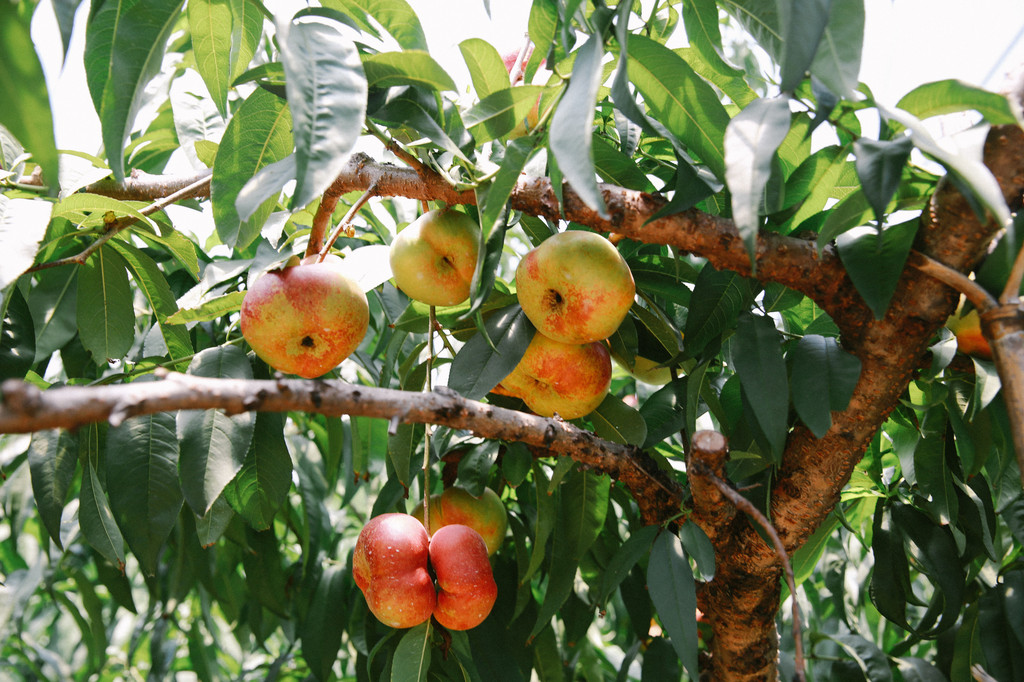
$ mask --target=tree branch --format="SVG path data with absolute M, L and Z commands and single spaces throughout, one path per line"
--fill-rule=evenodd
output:
M 659 523 L 678 514 L 683 496 L 679 485 L 658 468 L 657 464 L 639 449 L 606 441 L 561 419 L 541 417 L 463 398 L 446 387 L 423 393 L 353 385 L 337 380 L 306 380 L 296 379 L 252 380 L 215 379 L 162 371 L 156 372 L 162 381 L 86 387 L 70 386 L 43 391 L 21 380 L 6 380 L 0 387 L 0 433 L 24 433 L 56 428 L 74 429 L 89 423 L 109 421 L 114 427 L 134 416 L 187 409 L 221 409 L 230 414 L 252 411 L 282 412 L 299 411 L 335 416 L 346 415 L 373 417 L 412 423 L 439 424 L 472 432 L 482 438 L 522 442 L 554 454 L 565 454 L 589 467 L 618 479 L 630 490 L 646 523 Z

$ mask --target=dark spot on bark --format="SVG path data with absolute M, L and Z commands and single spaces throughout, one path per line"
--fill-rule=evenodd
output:
M 318 410 L 322 404 L 322 397 L 318 390 L 311 393 L 311 401 Z

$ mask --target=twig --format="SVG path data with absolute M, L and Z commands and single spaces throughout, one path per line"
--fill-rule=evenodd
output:
M 314 216 L 304 257 L 308 258 L 320 254 L 331 218 L 342 194 L 331 192 L 325 192 L 322 196 L 320 203 Z M 318 258 L 322 261 L 323 257 Z
M 423 517 L 424 526 L 430 535 L 430 462 L 431 440 L 430 425 L 426 423 L 424 433 L 423 480 L 423 502 L 424 506 Z M 429 393 L 432 389 L 432 375 L 434 355 L 433 337 L 434 333 L 433 325 L 436 321 L 435 305 L 430 305 L 429 310 L 430 326 L 428 330 L 427 348 L 428 352 L 426 367 L 425 389 Z
M 791 595 L 792 604 L 793 633 L 795 649 L 794 654 L 797 680 L 805 681 L 805 668 L 801 629 L 801 622 L 797 600 L 795 578 L 789 558 L 783 543 L 773 525 L 753 504 L 720 478 L 698 457 L 690 462 L 690 470 L 692 474 L 704 478 L 713 484 L 735 507 L 755 520 L 765 531 L 772 541 L 776 552 L 782 564 Z
M 917 251 L 911 251 L 908 260 L 909 264 L 924 273 L 938 280 L 964 294 L 967 299 L 981 312 L 985 311 L 998 306 L 998 301 L 982 287 L 962 273 L 943 264 Z
M 28 273 L 55 267 L 74 264 L 81 265 L 106 242 L 125 229 L 140 221 L 137 216 L 126 216 L 116 220 L 109 224 L 106 230 L 98 239 L 76 255 L 37 265 L 27 269 Z M 196 190 L 209 185 L 212 176 L 205 175 L 191 184 L 163 198 L 157 200 L 139 211 L 143 216 L 149 216 L 184 198 L 190 198 Z
M 1016 257 L 1008 279 L 998 301 L 1003 305 L 1016 304 L 1019 300 L 1019 294 L 1022 282 L 1024 279 L 1024 248 L 1021 248 Z
M 103 386 L 64 386 L 43 391 L 26 382 L 11 379 L 0 384 L 0 433 L 26 433 L 55 428 L 75 428 L 91 423 L 113 421 L 117 423 L 134 416 L 187 409 L 222 409 L 231 414 L 252 411 L 277 412 L 299 411 L 334 416 L 348 414 L 410 423 L 437 424 L 469 431 L 481 438 L 520 442 L 545 449 L 549 455 L 565 454 L 622 482 L 633 494 L 647 523 L 655 523 L 678 513 L 682 500 L 682 490 L 649 456 L 637 449 L 607 441 L 570 423 L 466 399 L 443 386 L 427 393 L 354 385 L 338 380 L 309 380 L 295 379 L 257 380 L 215 379 L 163 371 L 154 373 L 165 380 Z
M 319 252 L 318 262 L 322 262 L 325 259 L 334 243 L 343 231 L 347 230 L 356 213 L 376 194 L 376 183 L 374 183 L 359 197 L 339 223 L 335 230 L 325 242 Z M 307 246 L 307 256 L 311 255 Z M 333 201 L 335 206 L 337 202 L 337 197 Z M 331 212 L 332 214 L 334 209 L 332 206 Z M 325 201 L 327 196 L 325 193 Z

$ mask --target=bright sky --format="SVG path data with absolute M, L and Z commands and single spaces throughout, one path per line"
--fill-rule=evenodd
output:
M 867 26 L 861 79 L 871 87 L 880 101 L 893 104 L 912 87 L 935 79 L 956 78 L 998 89 L 1008 71 L 1024 63 L 1024 14 L 1020 0 L 972 0 L 969 9 L 965 0 L 866 0 Z M 531 4 L 530 0 L 490 0 L 492 18 L 485 13 L 483 0 L 409 0 L 423 23 L 432 52 L 460 84 L 469 80 L 457 43 L 470 37 L 482 37 L 503 52 L 514 50 L 522 43 Z M 86 87 L 81 58 L 84 22 L 79 20 L 69 59 L 56 87 L 51 84 L 58 147 L 95 153 L 100 145 L 99 127 Z M 52 13 L 40 11 L 34 31 L 40 44 L 53 45 L 56 40 Z M 52 75 L 60 72 L 60 59 L 51 49 L 43 67 Z M 306 4 L 297 0 L 268 0 L 268 7 L 301 7 Z M 89 7 L 84 2 L 79 11 L 80 19 Z

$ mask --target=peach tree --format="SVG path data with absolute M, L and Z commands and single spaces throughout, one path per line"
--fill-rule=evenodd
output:
M 1024 392 L 1019 250 L 1024 163 L 1020 92 L 1004 96 L 953 79 L 926 84 L 885 103 L 859 80 L 865 12 L 862 0 L 532 1 L 527 36 L 510 56 L 477 38 L 458 45 L 471 81 L 460 87 L 431 53 L 419 19 L 406 0 L 322 0 L 294 13 L 274 13 L 259 0 L 53 1 L 63 45 L 33 45 L 28 22 L 49 3 L 0 1 L 0 312 L 0 677 L 7 679 L 165 679 L 187 672 L 197 679 L 584 680 L 754 679 L 1012 680 L 1024 678 L 1024 493 Z M 478 627 L 453 631 L 432 619 L 402 630 L 378 622 L 353 578 L 352 550 L 369 519 L 415 506 L 454 487 L 500 498 L 509 528 L 489 560 L 498 592 L 491 614 Z M 503 387 L 538 333 L 517 299 L 516 267 L 526 252 L 567 230 L 602 235 L 628 266 L 636 291 L 625 317 L 597 348 L 616 362 L 597 407 L 574 419 L 533 414 L 526 390 Z M 335 258 L 367 296 L 369 327 L 353 353 L 321 377 L 306 379 L 280 372 L 256 356 L 240 331 L 241 303 L 257 278 L 302 258 Z M 460 212 L 480 227 L 466 301 L 435 307 L 411 299 L 393 281 L 388 248 L 404 227 L 434 208 Z M 85 23 L 85 80 L 103 130 L 94 155 L 57 149 L 48 92 L 36 51 L 67 49 L 75 21 Z M 974 344 L 945 325 L 959 305 L 980 315 Z M 942 136 L 933 119 L 953 114 L 964 124 L 958 136 Z M 529 382 L 555 384 L 578 364 L 564 359 L 555 374 Z

